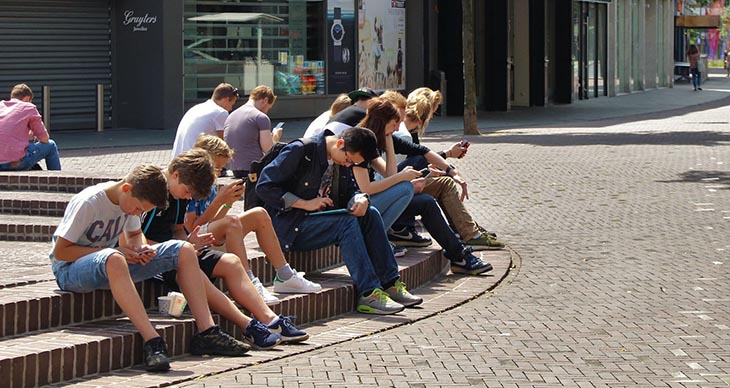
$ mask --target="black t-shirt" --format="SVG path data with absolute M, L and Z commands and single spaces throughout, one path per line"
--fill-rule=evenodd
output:
M 157 208 L 145 214 L 142 220 L 142 229 L 147 239 L 159 243 L 173 239 L 175 226 L 179 224 L 183 224 L 186 210 L 188 206 L 189 200 L 185 199 L 176 199 L 169 195 L 168 199 L 169 203 L 169 207 L 165 209 L 161 209 Z
M 338 122 L 346 124 L 352 127 L 356 126 L 366 115 L 367 113 L 365 109 L 358 106 L 352 105 L 339 112 L 332 117 L 328 122 Z

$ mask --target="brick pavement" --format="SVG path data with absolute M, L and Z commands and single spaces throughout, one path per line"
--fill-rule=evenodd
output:
M 480 223 L 496 231 L 525 259 L 499 288 L 468 304 L 426 320 L 350 342 L 192 382 L 182 386 L 289 386 L 314 387 L 359 385 L 409 387 L 462 386 L 548 387 L 555 386 L 706 386 L 730 386 L 730 292 L 726 284 L 729 246 L 727 234 L 730 217 L 730 129 L 728 119 L 730 108 L 709 103 L 702 107 L 675 111 L 675 115 L 653 114 L 633 123 L 615 119 L 543 128 L 521 128 L 473 138 L 468 158 L 456 163 L 471 181 L 469 207 Z M 64 169 L 85 174 L 122 175 L 140 161 L 165 163 L 170 147 L 145 146 L 107 150 L 64 151 Z M 27 257 L 16 276 L 39 277 L 47 270 L 46 251 L 36 257 Z M 448 146 L 457 135 L 425 138 L 425 143 L 435 149 Z M 691 98 L 691 91 L 680 98 Z
M 347 386 L 420 387 L 486 386 L 503 387 L 585 387 L 730 386 L 730 290 L 727 285 L 730 261 L 729 225 L 730 221 L 730 107 L 721 107 L 636 122 L 501 131 L 493 135 L 473 139 L 468 158 L 457 163 L 471 180 L 469 205 L 479 222 L 497 231 L 525 260 L 494 292 L 439 316 L 379 334 L 294 357 L 183 384 L 187 387 L 248 386 L 324 387 Z M 426 143 L 438 149 L 454 139 L 429 138 Z

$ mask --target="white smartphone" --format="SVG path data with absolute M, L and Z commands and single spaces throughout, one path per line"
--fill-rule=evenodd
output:
M 283 127 L 285 123 L 286 122 L 278 122 L 280 123 L 276 123 L 278 124 L 273 128 L 274 130 L 278 128 L 283 128 Z

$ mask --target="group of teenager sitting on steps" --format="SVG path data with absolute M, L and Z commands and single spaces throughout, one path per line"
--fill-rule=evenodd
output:
M 322 288 L 288 265 L 283 252 L 306 251 L 337 244 L 358 296 L 356 310 L 367 314 L 393 314 L 422 303 L 423 299 L 410 293 L 399 275 L 396 254 L 403 255 L 402 247 L 431 245 L 430 239 L 417 233 L 416 215 L 443 249 L 454 273 L 477 275 L 492 270 L 492 266 L 473 253 L 477 249 L 503 249 L 495 234 L 477 225 L 462 203 L 468 195 L 466 182 L 445 157 L 463 158 L 468 146 L 460 142 L 440 154 L 417 143 L 440 101 L 440 94 L 424 87 L 405 97 L 391 90 L 379 96 L 367 87 L 337 98 L 326 123 L 308 129 L 306 138 L 287 143 L 252 183 L 240 179 L 216 189 L 215 182 L 237 151 L 226 142 L 220 110 L 232 110 L 239 91 L 228 84 L 220 84 L 205 107 L 194 106 L 183 119 L 177 132 L 195 133 L 196 143 L 181 147 L 164 170 L 151 164 L 140 164 L 121 180 L 89 187 L 73 196 L 53 237 L 50 259 L 59 288 L 77 293 L 110 288 L 115 300 L 143 337 L 144 368 L 153 372 L 170 369 L 166 344 L 150 320 L 133 283 L 154 278 L 185 294 L 198 331 L 192 336 L 191 354 L 241 356 L 251 349 L 271 349 L 279 344 L 303 342 L 310 336 L 295 326 L 291 317 L 275 314 L 269 306 L 278 302 L 251 272 L 243 237 L 253 231 L 263 252 L 276 270 L 273 290 L 278 293 L 317 293 Z M 234 202 L 243 197 L 245 185 L 255 185 L 255 195 L 265 204 L 236 215 L 228 214 Z M 268 86 L 254 88 L 248 106 L 264 114 L 276 99 Z M 213 321 L 211 310 L 243 329 L 242 341 L 222 331 Z M 231 298 L 212 284 L 218 277 L 224 282 Z M 245 316 L 235 303 L 249 311 L 253 317 Z M 213 123 L 202 129 L 205 116 Z M 396 163 L 398 153 L 407 157 Z M 344 209 L 333 213 L 322 212 L 331 209 Z M 267 134 L 271 143 L 270 120 Z M 187 116 L 199 107 L 193 118 Z

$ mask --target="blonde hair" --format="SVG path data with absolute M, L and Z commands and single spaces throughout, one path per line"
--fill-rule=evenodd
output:
M 347 94 L 343 93 L 338 95 L 330 107 L 330 118 L 334 116 L 337 113 L 343 110 L 351 105 L 351 100 Z
M 419 126 L 418 131 L 419 136 L 422 136 L 425 131 L 425 127 L 430 119 L 432 112 L 432 101 L 424 94 L 418 94 L 414 95 L 411 93 L 408 98 L 405 113 L 407 118 L 413 121 L 421 122 Z
M 409 100 L 413 96 L 420 95 L 424 95 L 428 98 L 432 105 L 432 109 L 435 111 L 439 105 L 442 101 L 442 95 L 440 91 L 435 91 L 427 87 L 421 87 L 412 91 L 408 96 Z
M 220 157 L 227 158 L 228 160 L 232 159 L 234 151 L 230 148 L 224 140 L 217 136 L 212 135 L 208 134 L 201 134 L 198 138 L 193 148 L 199 148 L 204 150 L 209 153 L 213 157 Z
M 256 86 L 250 93 L 249 99 L 256 101 L 264 99 L 267 99 L 268 102 L 272 104 L 276 101 L 277 97 L 269 86 L 263 85 Z
M 22 99 L 26 97 L 30 97 L 31 101 L 33 98 L 33 93 L 31 89 L 28 85 L 27 85 L 23 83 L 16 85 L 12 88 L 10 96 L 12 98 L 18 99 Z
M 392 90 L 387 90 L 382 93 L 379 97 L 390 102 L 398 109 L 405 109 L 407 104 L 406 98 L 399 92 Z

